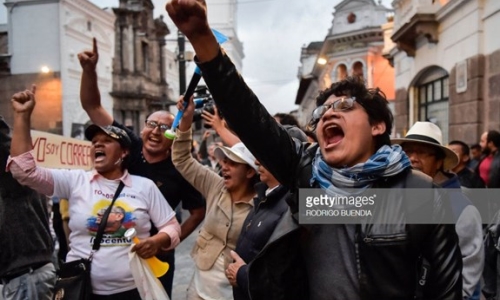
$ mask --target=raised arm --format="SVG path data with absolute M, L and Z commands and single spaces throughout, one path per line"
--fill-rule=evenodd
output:
M 14 113 L 14 127 L 10 152 L 12 157 L 17 156 L 32 150 L 32 142 L 30 128 L 31 130 L 31 115 L 35 106 L 35 97 L 36 87 L 34 84 L 31 90 L 26 90 L 22 92 L 19 92 L 13 95 L 11 101 Z
M 172 160 L 175 167 L 184 178 L 188 182 L 201 193 L 207 202 L 207 206 L 209 206 L 209 202 L 213 200 L 212 194 L 217 193 L 223 185 L 223 179 L 217 174 L 194 159 L 190 152 L 192 140 L 192 135 L 191 128 L 194 110 L 193 98 L 191 98 L 190 103 L 186 109 L 184 109 L 182 102 L 184 100 L 179 100 L 178 107 L 180 110 L 184 110 L 184 113 L 176 133 L 176 138 L 172 147 Z
M 83 108 L 87 113 L 92 122 L 100 126 L 105 126 L 113 124 L 113 117 L 102 107 L 100 93 L 98 86 L 98 79 L 96 69 L 98 61 L 98 55 L 97 40 L 93 37 L 93 47 L 92 51 L 85 51 L 78 54 L 78 58 L 82 68 L 82 74 L 80 90 L 80 99 Z
M 7 168 L 18 182 L 46 195 L 52 195 L 54 191 L 54 181 L 52 175 L 49 170 L 43 168 L 37 167 L 30 152 L 32 150 L 31 125 L 31 115 L 35 106 L 35 97 L 36 87 L 34 84 L 31 90 L 27 90 L 14 94 L 11 100 L 14 116 L 14 122 L 10 153 L 11 156 L 7 164 Z
M 229 126 L 260 162 L 283 184 L 287 186 L 293 186 L 295 180 L 294 176 L 290 176 L 290 172 L 296 169 L 299 159 L 297 146 L 290 137 L 285 129 L 281 127 L 267 111 L 241 77 L 233 64 L 220 48 L 208 25 L 206 3 L 202 0 L 171 0 L 166 7 L 169 15 L 180 31 L 184 33 L 191 43 L 196 53 L 196 58 L 204 78 L 218 108 L 222 113 Z
M 202 117 L 205 121 L 205 123 L 211 126 L 217 133 L 220 137 L 223 143 L 228 146 L 231 147 L 240 141 L 240 139 L 227 128 L 224 121 L 219 117 L 218 111 L 216 107 L 214 107 L 214 114 L 212 114 L 207 111 L 202 111 Z

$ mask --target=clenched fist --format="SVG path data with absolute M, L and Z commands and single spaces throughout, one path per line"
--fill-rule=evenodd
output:
M 26 113 L 31 114 L 35 106 L 35 98 L 36 86 L 32 84 L 32 89 L 30 90 L 26 90 L 22 92 L 19 92 L 13 95 L 11 101 L 14 112 L 19 113 Z
M 208 24 L 207 13 L 207 8 L 205 0 L 170 0 L 166 5 L 166 9 L 170 17 L 180 31 L 190 40 L 201 34 L 211 34 L 211 32 Z

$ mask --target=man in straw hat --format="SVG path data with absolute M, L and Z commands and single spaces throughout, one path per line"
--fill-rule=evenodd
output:
M 461 188 L 458 175 L 448 172 L 458 164 L 458 156 L 450 149 L 442 145 L 442 133 L 439 127 L 430 122 L 416 122 L 410 129 L 404 138 L 396 139 L 391 140 L 393 144 L 400 144 L 410 159 L 412 167 L 432 177 L 434 183 L 444 188 L 451 189 L 456 189 Z M 479 212 L 475 206 L 464 196 L 462 192 L 457 190 L 457 192 L 453 192 L 450 197 L 452 209 L 455 215 L 456 224 L 455 226 L 459 240 L 459 245 L 461 250 L 463 262 L 462 276 L 463 282 L 463 293 L 464 299 L 479 299 L 471 296 L 477 295 L 478 285 L 484 265 L 484 251 L 483 251 L 481 219 Z

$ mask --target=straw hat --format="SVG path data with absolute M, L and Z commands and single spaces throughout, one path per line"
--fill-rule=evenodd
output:
M 410 142 L 421 143 L 433 146 L 440 149 L 444 152 L 445 156 L 443 166 L 444 170 L 451 170 L 457 165 L 459 161 L 458 157 L 455 152 L 446 147 L 442 143 L 442 132 L 438 126 L 430 122 L 416 122 L 410 129 L 404 138 L 399 138 L 391 139 L 391 144 L 399 144 L 401 145 L 406 142 Z

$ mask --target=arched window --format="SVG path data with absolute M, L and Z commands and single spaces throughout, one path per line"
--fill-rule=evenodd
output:
M 341 64 L 337 66 L 337 68 L 336 72 L 337 76 L 336 80 L 339 81 L 340 81 L 346 78 L 347 76 L 347 68 L 345 64 Z
M 447 71 L 436 66 L 425 71 L 416 82 L 415 86 L 418 103 L 419 104 L 414 107 L 417 108 L 418 118 L 419 121 L 428 121 L 434 123 L 441 129 L 443 136 L 443 143 L 447 145 L 448 139 L 449 115 L 449 76 Z
M 360 62 L 358 61 L 354 63 L 352 69 L 352 75 L 362 77 L 360 78 L 364 78 L 363 68 L 363 64 Z

